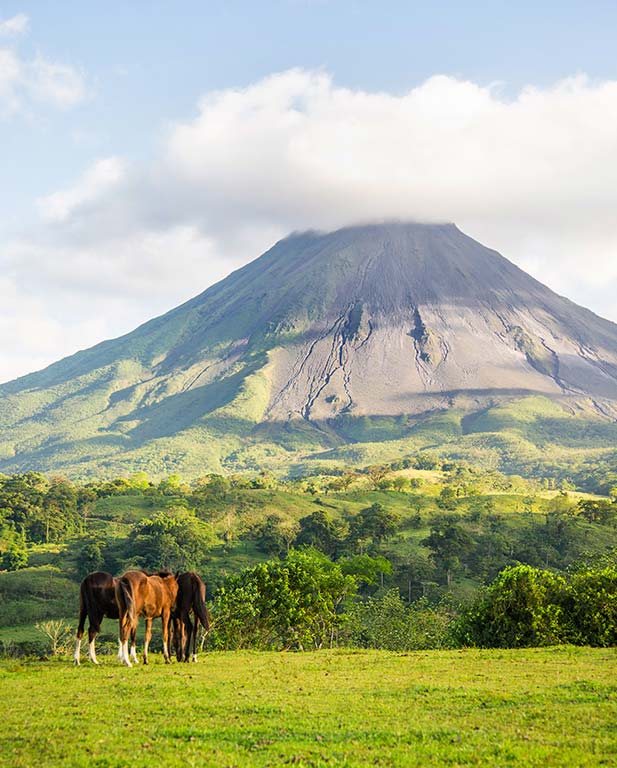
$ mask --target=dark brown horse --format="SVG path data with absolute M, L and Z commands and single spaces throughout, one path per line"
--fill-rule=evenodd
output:
M 150 576 L 139 571 L 128 571 L 116 581 L 115 594 L 119 612 L 119 635 L 121 659 L 128 667 L 132 666 L 128 653 L 128 638 L 136 630 L 139 617 L 144 617 L 146 621 L 146 628 L 144 648 L 144 663 L 148 664 L 148 649 L 152 631 L 152 620 L 159 617 L 162 619 L 163 651 L 166 663 L 170 662 L 168 642 L 171 613 L 176 601 L 178 584 L 174 575 L 165 571 Z
M 174 632 L 173 637 L 177 661 L 189 662 L 191 639 L 193 640 L 193 651 L 192 660 L 197 661 L 196 645 L 199 621 L 207 632 L 210 628 L 209 613 L 205 602 L 206 594 L 206 585 L 195 572 L 186 572 L 177 576 L 178 592 L 175 608 L 172 615 Z M 195 618 L 194 625 L 191 619 L 191 612 Z
M 74 657 L 75 665 L 80 665 L 81 642 L 87 617 L 89 622 L 88 632 L 89 650 L 89 658 L 94 664 L 98 664 L 95 648 L 95 637 L 101 630 L 101 623 L 104 618 L 119 619 L 119 613 L 115 593 L 116 579 L 109 573 L 98 571 L 86 575 L 80 586 L 80 610 Z M 135 647 L 135 633 L 131 634 L 131 655 L 136 662 Z

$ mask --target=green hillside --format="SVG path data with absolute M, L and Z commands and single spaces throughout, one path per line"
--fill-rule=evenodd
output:
M 51 619 L 76 624 L 79 580 L 90 570 L 103 569 L 117 574 L 131 568 L 187 570 L 195 567 L 206 578 L 210 598 L 233 575 L 266 560 L 285 556 L 290 549 L 312 546 L 337 562 L 362 563 L 365 556 L 374 572 L 363 596 L 396 590 L 407 601 L 464 601 L 507 566 L 522 563 L 559 572 L 612 557 L 617 549 L 617 505 L 605 497 L 576 491 L 565 481 L 558 489 L 552 480 L 528 480 L 421 455 L 414 461 L 399 461 L 331 474 L 312 474 L 282 482 L 265 471 L 253 477 L 209 475 L 189 483 L 174 475 L 156 483 L 143 475 L 81 484 L 31 473 L 0 478 L 0 642 L 5 647 L 41 647 L 44 637 L 34 624 Z M 111 622 L 102 640 L 113 643 L 115 628 Z

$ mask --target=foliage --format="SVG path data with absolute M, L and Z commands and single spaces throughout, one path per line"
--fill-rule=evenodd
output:
M 331 557 L 336 557 L 342 545 L 341 527 L 322 510 L 317 510 L 309 515 L 300 519 L 298 533 L 295 539 L 295 546 L 308 546 L 317 549 Z
M 451 613 L 443 606 L 430 606 L 426 600 L 421 600 L 409 606 L 404 603 L 396 589 L 386 591 L 381 597 L 373 597 L 361 602 L 357 602 L 349 607 L 349 620 L 345 628 L 345 635 L 348 643 L 354 647 L 374 648 L 390 650 L 412 650 L 447 647 L 448 641 L 448 626 L 451 621 Z
M 143 520 L 135 526 L 131 544 L 129 550 L 129 555 L 133 562 L 147 569 L 156 570 L 164 568 L 171 570 L 194 570 L 202 563 L 212 542 L 211 531 L 192 514 L 183 509 L 174 509 Z
M 455 640 L 464 645 L 477 645 L 491 647 L 520 647 L 552 645 L 564 642 L 602 646 L 616 645 L 617 641 L 617 568 L 613 565 L 599 570 L 587 569 L 570 575 L 568 579 L 550 572 L 525 565 L 518 565 L 504 570 L 485 591 L 476 598 L 472 605 L 462 612 L 454 632 Z
M 599 569 L 586 569 L 575 573 L 570 577 L 564 608 L 568 641 L 578 645 L 617 646 L 617 564 Z
M 214 642 L 218 648 L 281 648 L 294 649 L 317 648 L 332 644 L 335 633 L 343 620 L 340 611 L 344 601 L 355 593 L 356 583 L 352 576 L 343 574 L 341 567 L 316 550 L 292 550 L 284 560 L 272 560 L 258 565 L 230 578 L 216 596 L 213 612 L 216 618 Z

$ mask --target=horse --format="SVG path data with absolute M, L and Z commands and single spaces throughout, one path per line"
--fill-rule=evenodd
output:
M 89 645 L 88 654 L 91 662 L 98 664 L 95 647 L 95 637 L 101 630 L 102 618 L 119 619 L 119 611 L 115 596 L 115 585 L 117 580 L 111 574 L 100 571 L 96 571 L 87 575 L 80 584 L 80 609 L 74 656 L 74 662 L 77 667 L 80 663 L 81 642 L 84 632 L 86 616 L 89 620 L 88 635 Z M 131 635 L 131 657 L 137 662 L 135 650 L 135 635 L 134 631 Z
M 140 571 L 128 571 L 116 581 L 115 595 L 119 611 L 119 640 L 121 647 L 121 659 L 128 667 L 132 666 L 128 653 L 128 637 L 136 630 L 139 617 L 144 617 L 146 621 L 146 630 L 143 656 L 144 664 L 148 664 L 148 650 L 152 632 L 152 620 L 159 617 L 162 619 L 163 651 L 166 664 L 170 662 L 168 642 L 171 613 L 176 601 L 178 590 L 178 584 L 174 575 L 166 570 L 150 575 Z
M 177 661 L 189 662 L 190 643 L 193 639 L 193 651 L 192 660 L 197 661 L 196 647 L 198 627 L 198 620 L 207 632 L 210 628 L 210 616 L 205 602 L 206 592 L 206 585 L 195 572 L 186 572 L 176 576 L 178 584 L 178 593 L 175 607 L 172 614 L 173 630 L 173 640 Z M 196 619 L 193 625 L 190 617 L 191 611 Z

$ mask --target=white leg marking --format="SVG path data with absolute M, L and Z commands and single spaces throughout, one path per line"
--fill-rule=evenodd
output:
M 138 658 L 136 653 L 136 649 L 135 645 L 132 645 L 130 651 L 130 657 L 131 661 L 135 664 L 139 664 Z
M 95 640 L 92 640 L 89 644 L 89 657 L 91 661 L 95 664 L 98 664 L 95 648 Z
M 118 641 L 118 659 L 123 662 L 123 658 L 122 643 L 120 639 Z
M 193 662 L 197 662 L 197 655 L 195 652 L 192 656 L 192 660 Z
M 128 641 L 125 641 L 122 645 L 122 658 L 127 667 L 132 667 L 132 665 L 129 659 L 128 648 Z
M 80 638 L 76 640 L 76 642 L 74 654 L 74 661 L 75 665 L 79 665 L 80 663 L 81 638 Z

